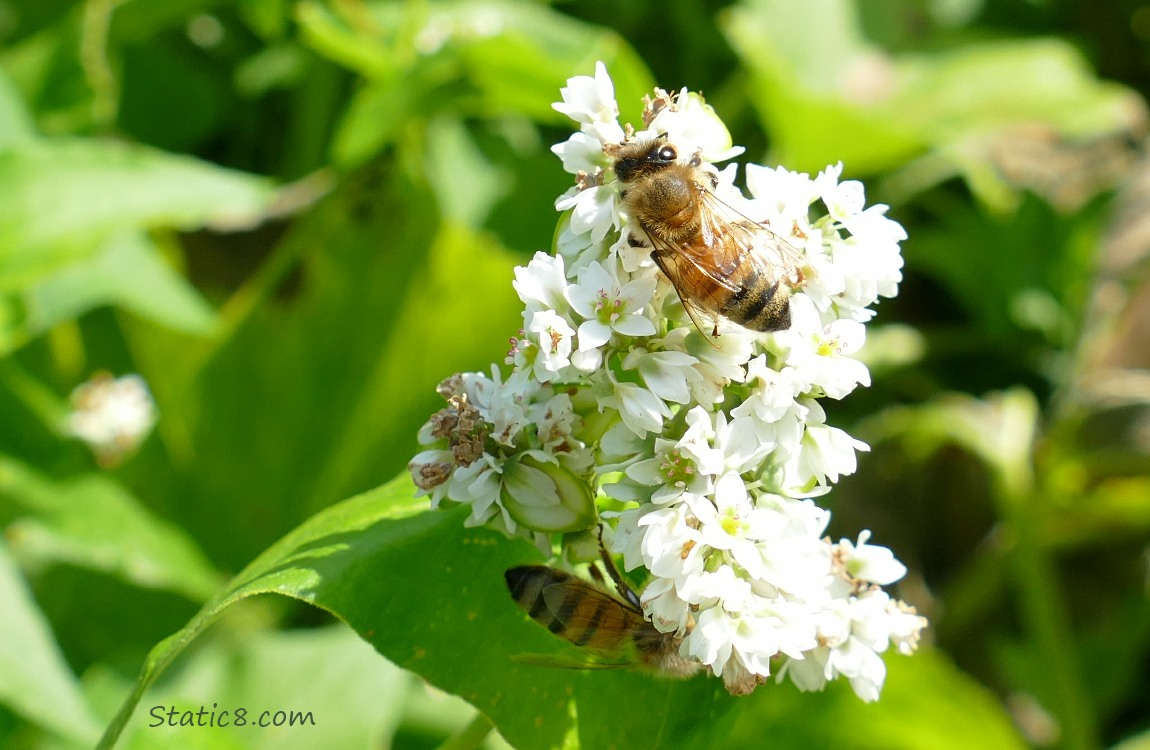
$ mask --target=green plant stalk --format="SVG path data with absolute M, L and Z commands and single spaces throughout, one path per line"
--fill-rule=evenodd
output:
M 102 128 L 110 130 L 116 119 L 119 101 L 119 86 L 108 56 L 108 40 L 112 13 L 117 3 L 113 0 L 89 0 L 84 4 L 80 50 L 80 57 L 86 80 L 93 93 L 92 113 L 94 121 Z
M 1020 597 L 1022 618 L 1047 667 L 1046 677 L 1057 704 L 1053 708 L 1061 727 L 1060 746 L 1069 750 L 1096 750 L 1100 745 L 1090 699 L 1085 687 L 1066 606 L 1057 583 L 1057 573 L 1050 549 L 1043 544 L 1037 531 L 1040 526 L 1040 511 L 1046 502 L 1041 485 L 1036 480 L 1031 462 L 1038 408 L 1030 394 L 1017 392 L 1005 394 L 1002 405 L 1002 426 L 995 465 L 998 471 L 995 493 L 1001 516 L 1014 530 L 1016 541 L 1014 568 Z
M 455 735 L 449 738 L 439 746 L 438 750 L 475 750 L 481 746 L 493 727 L 492 723 L 481 713 L 477 712 L 472 721 Z

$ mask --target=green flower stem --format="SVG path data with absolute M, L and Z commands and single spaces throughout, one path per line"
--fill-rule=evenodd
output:
M 1099 747 L 1096 723 L 1084 682 L 1075 642 L 1065 602 L 1060 591 L 1057 572 L 1050 548 L 1043 544 L 1038 532 L 1045 500 L 1042 488 L 1036 480 L 1031 462 L 1038 412 L 1032 394 L 1022 391 L 1012 391 L 1004 395 L 998 405 L 1000 410 L 993 465 L 998 471 L 996 498 L 1001 516 L 1012 527 L 1016 542 L 1014 557 L 1022 616 L 1030 635 L 1041 654 L 1061 730 L 1060 747 L 1070 750 L 1094 750 Z
M 481 747 L 485 739 L 493 727 L 489 719 L 478 711 L 472 721 L 457 734 L 449 738 L 439 746 L 438 750 L 474 750 Z

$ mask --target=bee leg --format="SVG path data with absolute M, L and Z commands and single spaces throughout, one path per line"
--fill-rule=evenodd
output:
M 621 597 L 641 612 L 641 604 L 638 596 L 626 583 L 607 550 L 603 541 L 603 525 L 599 524 L 598 532 L 600 556 L 608 574 L 612 579 Z
M 630 247 L 639 248 L 648 246 L 647 242 L 632 233 L 628 233 L 627 242 Z
M 716 323 L 714 323 L 712 332 L 712 336 L 716 338 L 720 335 L 718 331 L 717 321 Z

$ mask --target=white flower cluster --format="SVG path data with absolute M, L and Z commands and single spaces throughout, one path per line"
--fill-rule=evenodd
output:
M 88 444 L 102 465 L 113 466 L 135 451 L 150 432 L 157 418 L 155 404 L 145 381 L 139 375 L 131 374 L 116 378 L 106 373 L 100 373 L 75 388 L 70 397 L 72 409 L 67 418 L 67 431 Z
M 650 574 L 640 599 L 654 627 L 681 638 L 680 652 L 722 678 L 731 693 L 748 693 L 773 672 L 788 676 L 802 689 L 817 689 L 842 674 L 865 701 L 877 699 L 886 671 L 880 655 L 892 645 L 903 654 L 913 651 L 926 621 L 880 588 L 903 577 L 906 568 L 864 531 L 855 543 L 824 538 L 830 514 L 811 500 L 856 467 L 856 452 L 867 446 L 826 423 L 820 397 L 839 399 L 870 380 L 866 367 L 855 358 L 878 297 L 895 295 L 900 280 L 902 227 L 885 216 L 886 205 L 866 207 L 861 183 L 839 180 L 841 164 L 814 177 L 755 165 L 746 167 L 747 197 L 734 185 L 735 167 L 717 170 L 710 164 L 737 155 L 724 125 L 698 95 L 684 90 L 673 95 L 657 90 L 646 102 L 643 131 L 620 127 L 612 83 L 601 63 L 594 77 L 572 77 L 555 108 L 579 123 L 579 131 L 553 149 L 577 183 L 555 203 L 563 213 L 553 255 L 539 253 L 516 273 L 514 287 L 524 304 L 523 327 L 507 359 L 514 372 L 506 379 L 475 374 L 457 376 L 440 387 L 449 404 L 420 432 L 424 450 L 409 464 L 416 483 L 438 506 L 444 499 L 472 505 L 471 524 L 491 523 L 510 533 L 530 533 L 549 554 L 552 534 L 593 526 L 597 515 L 615 523 L 612 547 L 630 571 L 642 566 Z M 621 143 L 663 137 L 683 159 L 698 156 L 714 178 L 716 195 L 744 216 L 770 228 L 803 256 L 803 285 L 790 297 L 791 325 L 786 331 L 757 334 L 722 318 L 706 321 L 715 331 L 699 331 L 643 242 L 644 231 L 626 210 L 610 156 Z

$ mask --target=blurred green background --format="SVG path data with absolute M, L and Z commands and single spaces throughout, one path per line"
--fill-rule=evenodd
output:
M 220 588 L 267 547 L 323 508 L 395 478 L 415 450 L 415 431 L 440 402 L 433 387 L 448 374 L 501 362 L 519 320 L 511 268 L 550 246 L 557 218 L 552 201 L 571 184 L 548 149 L 571 131 L 551 106 L 565 80 L 606 61 L 626 120 L 638 121 L 641 96 L 655 86 L 701 90 L 754 161 L 812 173 L 838 161 L 909 231 L 900 297 L 880 304 L 865 353 L 875 384 L 827 407 L 832 420 L 873 447 L 829 498 L 836 537 L 868 529 L 912 568 L 898 593 L 930 618 L 929 644 L 912 659 L 888 655 L 891 674 L 881 703 L 863 707 L 841 686 L 814 697 L 772 683 L 748 699 L 685 718 L 711 727 L 699 737 L 578 735 L 584 747 L 1150 748 L 1150 166 L 1143 157 L 1150 75 L 1150 4 L 1126 0 L 745 0 L 741 2 L 391 2 L 371 0 L 0 0 L 0 584 L 0 747 L 90 748 L 126 698 L 151 646 L 184 626 L 208 600 L 236 605 L 166 671 L 125 731 L 121 748 L 382 748 L 477 747 L 473 709 L 390 664 L 325 611 L 351 624 L 384 654 L 414 646 L 401 631 L 387 648 L 373 634 L 401 609 L 411 629 L 439 604 L 417 581 L 428 560 L 468 562 L 468 549 L 402 548 L 403 524 L 383 544 L 397 561 L 361 590 L 397 593 L 387 610 L 295 593 L 322 608 Z M 103 469 L 62 427 L 69 391 L 99 370 L 145 376 L 162 418 L 137 455 Z M 148 729 L 150 706 L 215 704 L 315 712 L 320 727 L 307 730 Z M 484 710 L 519 747 L 558 747 L 563 735 L 542 737 Z M 516 619 L 512 603 L 485 604 L 464 591 L 459 608 Z M 477 617 L 467 650 L 502 636 Z M 422 678 L 472 668 L 449 654 Z M 468 698 L 480 707 L 499 696 L 491 684 Z

